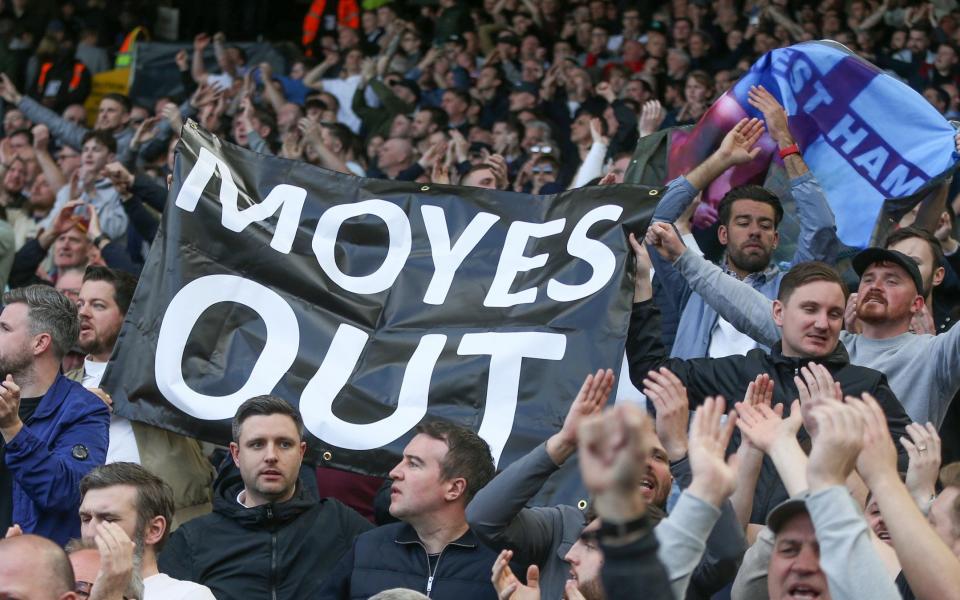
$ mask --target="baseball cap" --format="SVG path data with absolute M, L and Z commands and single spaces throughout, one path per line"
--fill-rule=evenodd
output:
M 808 511 L 803 497 L 794 497 L 786 500 L 777 505 L 767 516 L 766 526 L 776 535 L 788 520 L 797 514 L 809 512 Z
M 852 265 L 857 274 L 862 277 L 865 271 L 872 265 L 879 262 L 886 262 L 896 264 L 904 269 L 911 277 L 916 287 L 918 294 L 923 294 L 923 284 L 921 275 L 918 267 L 915 261 L 899 251 L 876 247 L 872 247 L 864 250 L 857 254 L 852 260 Z

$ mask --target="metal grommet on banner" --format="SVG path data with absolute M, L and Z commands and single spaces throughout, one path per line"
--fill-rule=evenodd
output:
M 324 451 L 322 454 L 322 459 L 328 462 L 333 459 L 332 458 L 332 453 L 329 451 Z
M 422 190 L 420 191 L 429 191 L 430 187 L 427 185 L 422 185 L 420 189 Z
M 655 196 L 658 195 L 659 191 L 656 189 L 652 189 L 647 193 L 651 196 Z
M 587 500 L 583 499 L 580 499 L 577 504 L 578 508 L 582 511 L 586 510 L 588 504 Z

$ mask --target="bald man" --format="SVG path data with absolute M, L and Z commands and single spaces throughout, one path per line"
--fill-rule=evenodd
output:
M 74 590 L 74 577 L 72 568 L 65 552 L 53 542 L 42 537 L 34 535 L 23 535 L 0 540 L 0 597 L 27 600 L 79 600 Z

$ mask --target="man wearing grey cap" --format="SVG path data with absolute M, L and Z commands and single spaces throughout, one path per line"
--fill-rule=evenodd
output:
M 767 516 L 767 532 L 761 533 L 757 543 L 747 554 L 731 595 L 734 600 L 813 598 L 821 600 L 850 600 L 864 598 L 875 600 L 900 600 L 900 594 L 871 542 L 867 523 L 845 484 L 864 448 L 864 402 L 850 398 L 846 403 L 828 402 L 816 406 L 811 412 L 817 431 L 806 467 L 806 490 L 779 504 Z M 761 569 L 765 566 L 766 588 L 764 595 Z
M 937 336 L 910 333 L 911 317 L 924 306 L 922 277 L 914 260 L 897 251 L 880 248 L 867 248 L 854 257 L 853 267 L 861 278 L 856 301 L 856 310 L 862 332 L 841 331 L 840 338 L 849 355 L 850 363 L 875 369 L 885 374 L 892 389 L 911 419 L 919 423 L 931 422 L 939 429 L 950 402 L 960 388 L 960 327 Z M 772 318 L 771 300 L 742 282 L 724 275 L 720 268 L 684 246 L 678 237 L 667 232 L 659 250 L 687 280 L 693 290 L 737 329 L 762 344 L 771 346 L 781 339 L 781 331 Z

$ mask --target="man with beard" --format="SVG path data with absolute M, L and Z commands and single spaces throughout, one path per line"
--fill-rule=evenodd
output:
M 209 511 L 210 494 L 208 489 L 212 479 L 212 470 L 197 441 L 142 423 L 135 423 L 115 413 L 111 414 L 109 443 L 106 458 L 108 464 L 120 461 L 141 464 L 151 472 L 159 476 L 173 488 L 176 514 L 180 523 L 192 516 Z M 131 275 L 122 271 L 100 266 L 90 266 L 84 274 L 77 303 L 80 326 L 78 346 L 86 355 L 81 369 L 67 373 L 67 377 L 80 382 L 109 405 L 112 401 L 109 395 L 99 387 L 137 285 L 137 280 Z
M 134 543 L 134 565 L 139 564 L 144 590 L 143 600 L 177 599 L 206 600 L 214 598 L 208 587 L 193 582 L 177 580 L 159 572 L 156 559 L 170 533 L 174 510 L 173 492 L 169 485 L 139 465 L 132 463 L 118 462 L 94 469 L 80 481 L 81 506 L 79 510 L 82 540 L 93 543 L 106 523 L 117 525 Z
M 603 599 L 598 573 L 603 559 L 590 541 L 591 533 L 599 527 L 599 522 L 587 516 L 580 507 L 565 505 L 531 508 L 524 507 L 576 451 L 578 442 L 577 432 L 582 422 L 601 412 L 612 390 L 614 378 L 612 370 L 601 370 L 587 378 L 569 410 L 561 430 L 527 455 L 506 468 L 477 493 L 467 510 L 468 523 L 483 543 L 498 551 L 510 549 L 519 564 L 536 564 L 539 568 L 541 589 L 544 598 L 561 598 L 569 577 L 576 580 L 580 592 L 589 600 Z M 717 526 L 721 532 L 738 530 L 732 508 L 726 508 L 728 494 L 707 483 L 713 473 L 693 464 L 691 485 L 682 495 L 670 515 L 654 528 L 661 547 L 659 555 L 666 568 L 676 597 L 684 597 L 691 577 L 703 554 L 707 537 L 720 518 L 729 519 L 732 526 Z M 639 478 L 638 493 L 656 517 L 663 516 L 673 480 L 668 455 L 650 420 L 644 421 L 644 437 L 648 444 L 644 473 Z M 722 533 L 711 538 L 710 546 L 720 554 L 745 550 L 745 543 Z
M 37 285 L 13 290 L 3 296 L 4 309 L 0 316 L 0 371 L 6 379 L 0 384 L 0 434 L 3 440 L 0 464 L 0 532 L 17 523 L 25 533 L 36 533 L 62 544 L 80 532 L 76 510 L 79 505 L 78 482 L 87 472 L 104 461 L 107 447 L 109 415 L 106 406 L 90 392 L 60 373 L 61 359 L 77 340 L 78 324 L 76 306 L 52 287 Z
M 951 401 L 960 389 L 960 328 L 954 327 L 941 335 L 911 334 L 912 319 L 924 306 L 924 281 L 916 261 L 896 250 L 869 247 L 854 257 L 853 266 L 861 278 L 854 304 L 860 333 L 845 330 L 837 333 L 849 356 L 850 364 L 869 367 L 885 374 L 894 393 L 911 419 L 921 424 L 930 422 L 939 429 Z M 688 250 L 666 231 L 664 250 L 671 246 L 665 257 L 715 311 L 739 330 L 762 344 L 775 345 L 782 335 L 779 324 L 772 317 L 770 300 L 756 290 L 734 279 L 722 278 L 718 268 Z
M 719 226 L 717 233 L 720 244 L 726 248 L 722 269 L 732 277 L 744 281 L 770 299 L 775 298 L 784 274 L 770 259 L 779 242 L 778 228 L 783 216 L 783 208 L 776 195 L 759 186 L 750 185 L 731 189 L 718 205 Z M 835 220 L 820 186 L 809 171 L 789 130 L 785 111 L 772 95 L 761 87 L 753 87 L 749 95 L 750 104 L 763 112 L 768 133 L 778 145 L 788 175 L 801 229 L 792 263 L 811 260 L 832 261 L 836 249 Z M 727 321 L 719 316 L 672 266 L 651 252 L 658 282 L 667 290 L 663 297 L 673 300 L 673 304 L 660 306 L 667 322 L 674 322 L 673 314 L 680 313 L 671 356 L 681 358 L 719 357 L 745 353 L 758 346 L 754 340 L 740 333 Z M 761 151 L 755 145 L 764 131 L 758 119 L 744 119 L 728 132 L 717 151 L 689 173 L 672 181 L 654 212 L 653 222 L 673 223 L 678 220 L 697 195 L 731 167 L 752 161 Z M 709 210 L 710 206 L 702 204 L 699 210 Z

